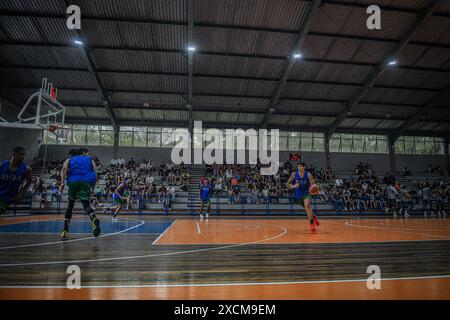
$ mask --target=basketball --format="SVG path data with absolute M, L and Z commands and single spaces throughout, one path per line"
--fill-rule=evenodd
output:
M 313 185 L 312 184 L 309 190 L 310 194 L 313 195 L 317 195 L 319 192 L 319 186 L 316 184 Z

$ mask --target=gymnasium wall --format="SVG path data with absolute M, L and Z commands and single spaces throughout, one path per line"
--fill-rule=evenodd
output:
M 380 172 L 386 172 L 390 170 L 389 165 L 390 162 L 388 154 L 339 153 L 331 153 L 331 159 L 332 168 L 336 171 L 353 171 L 360 161 L 372 163 L 374 170 Z M 413 172 L 424 172 L 429 163 L 433 166 L 439 165 L 444 169 L 446 165 L 445 156 L 404 155 L 396 155 L 397 170 L 401 171 L 405 165 Z M 166 161 L 170 160 L 171 152 L 171 148 L 147 148 L 125 147 L 119 147 L 119 155 L 127 160 L 132 156 L 137 162 L 144 158 L 148 160 L 151 159 L 154 163 L 158 164 L 162 161 Z M 305 162 L 320 167 L 326 167 L 325 152 L 303 152 L 302 157 Z M 113 147 L 89 147 L 91 155 L 96 155 L 104 163 L 109 163 L 113 155 Z M 48 155 L 55 155 L 56 157 L 65 158 L 71 146 L 53 145 L 47 145 L 47 151 Z M 280 152 L 280 160 L 286 161 L 289 157 L 289 152 Z M 45 146 L 41 146 L 41 155 L 44 155 Z
M 0 155 L 2 160 L 11 158 L 11 150 L 16 146 L 22 146 L 26 149 L 26 153 L 25 162 L 31 165 L 35 156 L 37 156 L 40 150 L 42 139 L 42 130 L 34 129 L 11 128 L 7 127 L 0 127 Z

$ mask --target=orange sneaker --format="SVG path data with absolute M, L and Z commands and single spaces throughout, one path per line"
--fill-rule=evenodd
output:
M 312 233 L 317 232 L 317 228 L 316 228 L 315 224 L 310 224 L 310 228 L 311 232 L 314 232 Z
M 319 221 L 316 215 L 313 215 L 313 219 L 314 223 L 317 227 L 320 225 Z

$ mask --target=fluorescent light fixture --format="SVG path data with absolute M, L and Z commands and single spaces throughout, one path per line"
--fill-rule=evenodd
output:
M 193 46 L 189 46 L 188 49 L 188 51 L 193 52 L 197 49 Z
M 297 54 L 293 54 L 293 58 L 298 59 L 302 57 L 303 56 L 299 53 L 295 53 Z
M 396 65 L 397 62 L 394 60 L 392 61 L 391 61 L 387 64 L 390 65 Z
M 84 43 L 82 41 L 78 40 L 74 40 L 73 42 L 78 45 L 84 45 Z

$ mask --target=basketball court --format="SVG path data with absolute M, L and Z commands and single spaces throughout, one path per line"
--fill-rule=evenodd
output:
M 25 164 L 32 166 L 33 182 L 40 181 L 43 189 L 29 188 L 25 197 L 11 204 L 0 217 L 0 300 L 450 300 L 450 206 L 450 1 L 238 0 L 90 1 L 42 0 L 30 4 L 24 0 L 9 0 L 0 2 L 0 161 L 11 159 L 12 148 L 21 144 L 26 150 Z M 66 185 L 59 190 L 63 162 L 79 148 L 88 148 L 96 171 L 98 192 L 91 188 L 91 197 L 105 198 L 92 209 L 100 220 L 102 233 L 94 238 L 89 210 L 76 203 L 67 241 L 60 233 L 65 225 L 65 212 L 70 202 Z M 219 143 L 213 157 L 224 150 L 227 129 L 245 131 L 240 149 L 232 143 L 232 163 L 241 150 L 247 162 L 239 163 L 228 177 L 215 161 L 206 164 L 204 149 L 209 142 Z M 200 162 L 177 163 L 178 169 L 166 169 L 175 162 L 171 152 L 179 143 L 174 134 L 181 128 L 187 132 L 189 152 L 200 148 Z M 134 179 L 117 222 L 105 210 L 113 202 L 119 185 Z M 223 186 L 206 202 L 198 191 L 205 176 L 219 180 Z M 321 219 L 317 231 L 312 229 L 316 222 L 291 197 L 303 186 L 302 205 L 312 202 L 312 212 Z M 280 166 L 267 180 L 250 171 L 268 164 Z M 0 188 L 13 174 L 8 163 L 0 170 Z M 313 182 L 296 168 L 299 163 L 315 175 Z M 217 138 L 206 139 L 209 128 L 219 132 Z M 266 163 L 261 149 L 277 157 Z M 266 129 L 274 133 L 262 143 L 261 135 Z M 212 204 L 203 217 L 203 202 Z M 196 123 L 200 123 L 200 138 L 196 137 Z M 155 191 L 145 191 L 151 184 Z
M 127 216 L 114 223 L 107 221 L 103 223 L 103 236 L 92 238 L 90 222 L 80 215 L 72 223 L 73 239 L 62 243 L 57 237 L 63 223 L 59 217 L 41 215 L 36 216 L 1 219 L 0 226 L 1 287 L 0 298 L 5 299 L 172 299 L 178 300 L 197 299 L 270 299 L 450 299 L 449 253 L 450 225 L 445 219 L 427 221 L 421 218 L 404 220 L 383 218 L 360 219 L 328 218 L 321 220 L 320 233 L 312 234 L 307 230 L 305 221 L 296 217 L 267 219 L 261 218 L 212 217 L 202 221 L 192 218 Z M 83 286 L 81 290 L 66 289 L 66 270 L 69 265 L 78 265 L 81 270 Z M 367 268 L 371 265 L 382 265 L 381 290 L 369 290 L 367 286 L 368 277 Z

